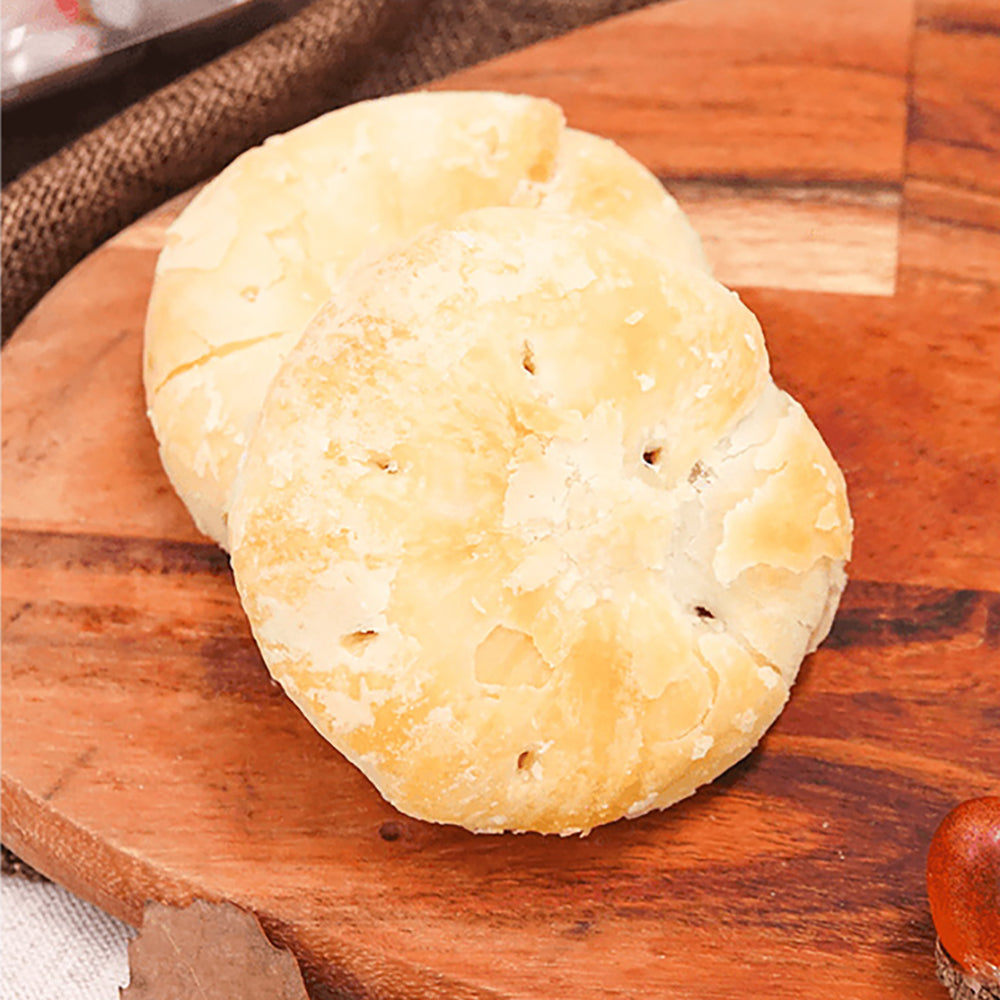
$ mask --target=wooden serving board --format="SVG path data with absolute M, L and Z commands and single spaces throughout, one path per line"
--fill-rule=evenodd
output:
M 599 829 L 587 838 L 481 837 L 400 816 L 306 722 L 267 677 L 240 610 L 225 555 L 196 534 L 160 469 L 140 389 L 140 331 L 156 253 L 175 204 L 140 222 L 84 261 L 33 312 L 3 352 L 3 840 L 30 863 L 120 917 L 138 923 L 144 900 L 228 899 L 257 912 L 274 939 L 295 949 L 315 998 L 767 997 L 938 998 L 922 869 L 931 831 L 952 803 L 1000 787 L 1000 8 L 991 0 L 684 0 L 642 11 L 458 75 L 444 85 L 532 92 L 560 100 L 572 124 L 611 136 L 649 164 L 676 192 L 702 230 L 720 277 L 737 287 L 764 325 L 778 382 L 805 403 L 845 469 L 858 529 L 850 584 L 830 640 L 805 663 L 788 708 L 754 754 L 696 796 L 664 813 Z

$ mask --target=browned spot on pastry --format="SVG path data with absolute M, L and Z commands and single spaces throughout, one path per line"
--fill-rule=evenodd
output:
M 689 484 L 695 484 L 700 480 L 705 480 L 711 477 L 711 471 L 698 460 L 692 467 L 688 477 Z
M 355 655 L 360 655 L 368 645 L 378 634 L 375 630 L 365 630 L 363 631 L 356 631 L 344 636 L 341 640 L 343 647 L 349 652 Z
M 643 453 L 643 461 L 650 466 L 654 466 L 658 463 L 661 456 L 662 450 L 658 445 L 647 449 Z
M 525 371 L 532 375 L 536 374 L 535 360 L 532 346 L 530 342 L 525 340 L 523 345 L 522 358 L 521 363 Z
M 528 169 L 527 174 L 530 181 L 538 183 L 545 181 L 551 176 L 553 168 L 554 158 L 554 152 L 546 150 L 540 154 L 538 158 Z

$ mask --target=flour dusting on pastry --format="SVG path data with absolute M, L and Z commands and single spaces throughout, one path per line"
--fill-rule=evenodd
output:
M 550 208 L 619 223 L 670 257 L 706 268 L 699 239 L 679 206 L 650 172 L 611 141 L 567 128 L 560 108 L 548 100 L 500 93 L 409 93 L 356 104 L 330 113 L 241 155 L 198 194 L 170 229 L 158 265 L 146 324 L 144 377 L 148 408 L 164 467 L 199 528 L 225 547 L 232 480 L 271 378 L 345 269 L 361 256 L 381 252 L 430 223 L 447 222 L 468 209 L 507 205 Z
M 749 753 L 782 709 L 803 657 L 827 635 L 844 582 L 852 529 L 842 474 L 801 406 L 772 384 L 760 325 L 735 294 L 618 224 L 586 220 L 565 203 L 558 213 L 535 207 L 486 208 L 457 216 L 349 269 L 282 365 L 265 399 L 235 487 L 229 538 L 239 592 L 269 669 L 320 732 L 367 774 L 388 800 L 410 815 L 480 831 L 529 830 L 567 834 L 671 805 Z

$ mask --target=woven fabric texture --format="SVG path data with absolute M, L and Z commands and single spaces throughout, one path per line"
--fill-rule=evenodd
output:
M 325 111 L 356 100 L 409 89 L 470 64 L 645 4 L 651 0 L 318 0 L 293 17 L 131 107 L 30 170 L 6 187 L 2 196 L 2 327 L 5 340 L 40 297 L 65 273 L 96 246 L 161 202 L 219 171 L 232 158 L 270 134 L 291 128 Z
M 127 946 L 134 932 L 127 926 L 53 883 L 33 882 L 5 872 L 0 878 L 0 995 L 6 1000 L 112 1000 L 129 980 Z

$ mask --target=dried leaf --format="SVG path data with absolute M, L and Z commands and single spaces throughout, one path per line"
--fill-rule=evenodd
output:
M 129 946 L 131 980 L 128 987 L 120 991 L 120 1000 L 309 1000 L 300 971 L 293 954 L 271 945 L 255 915 L 228 903 L 211 903 L 198 900 L 184 909 L 153 902 L 146 904 L 142 929 Z

